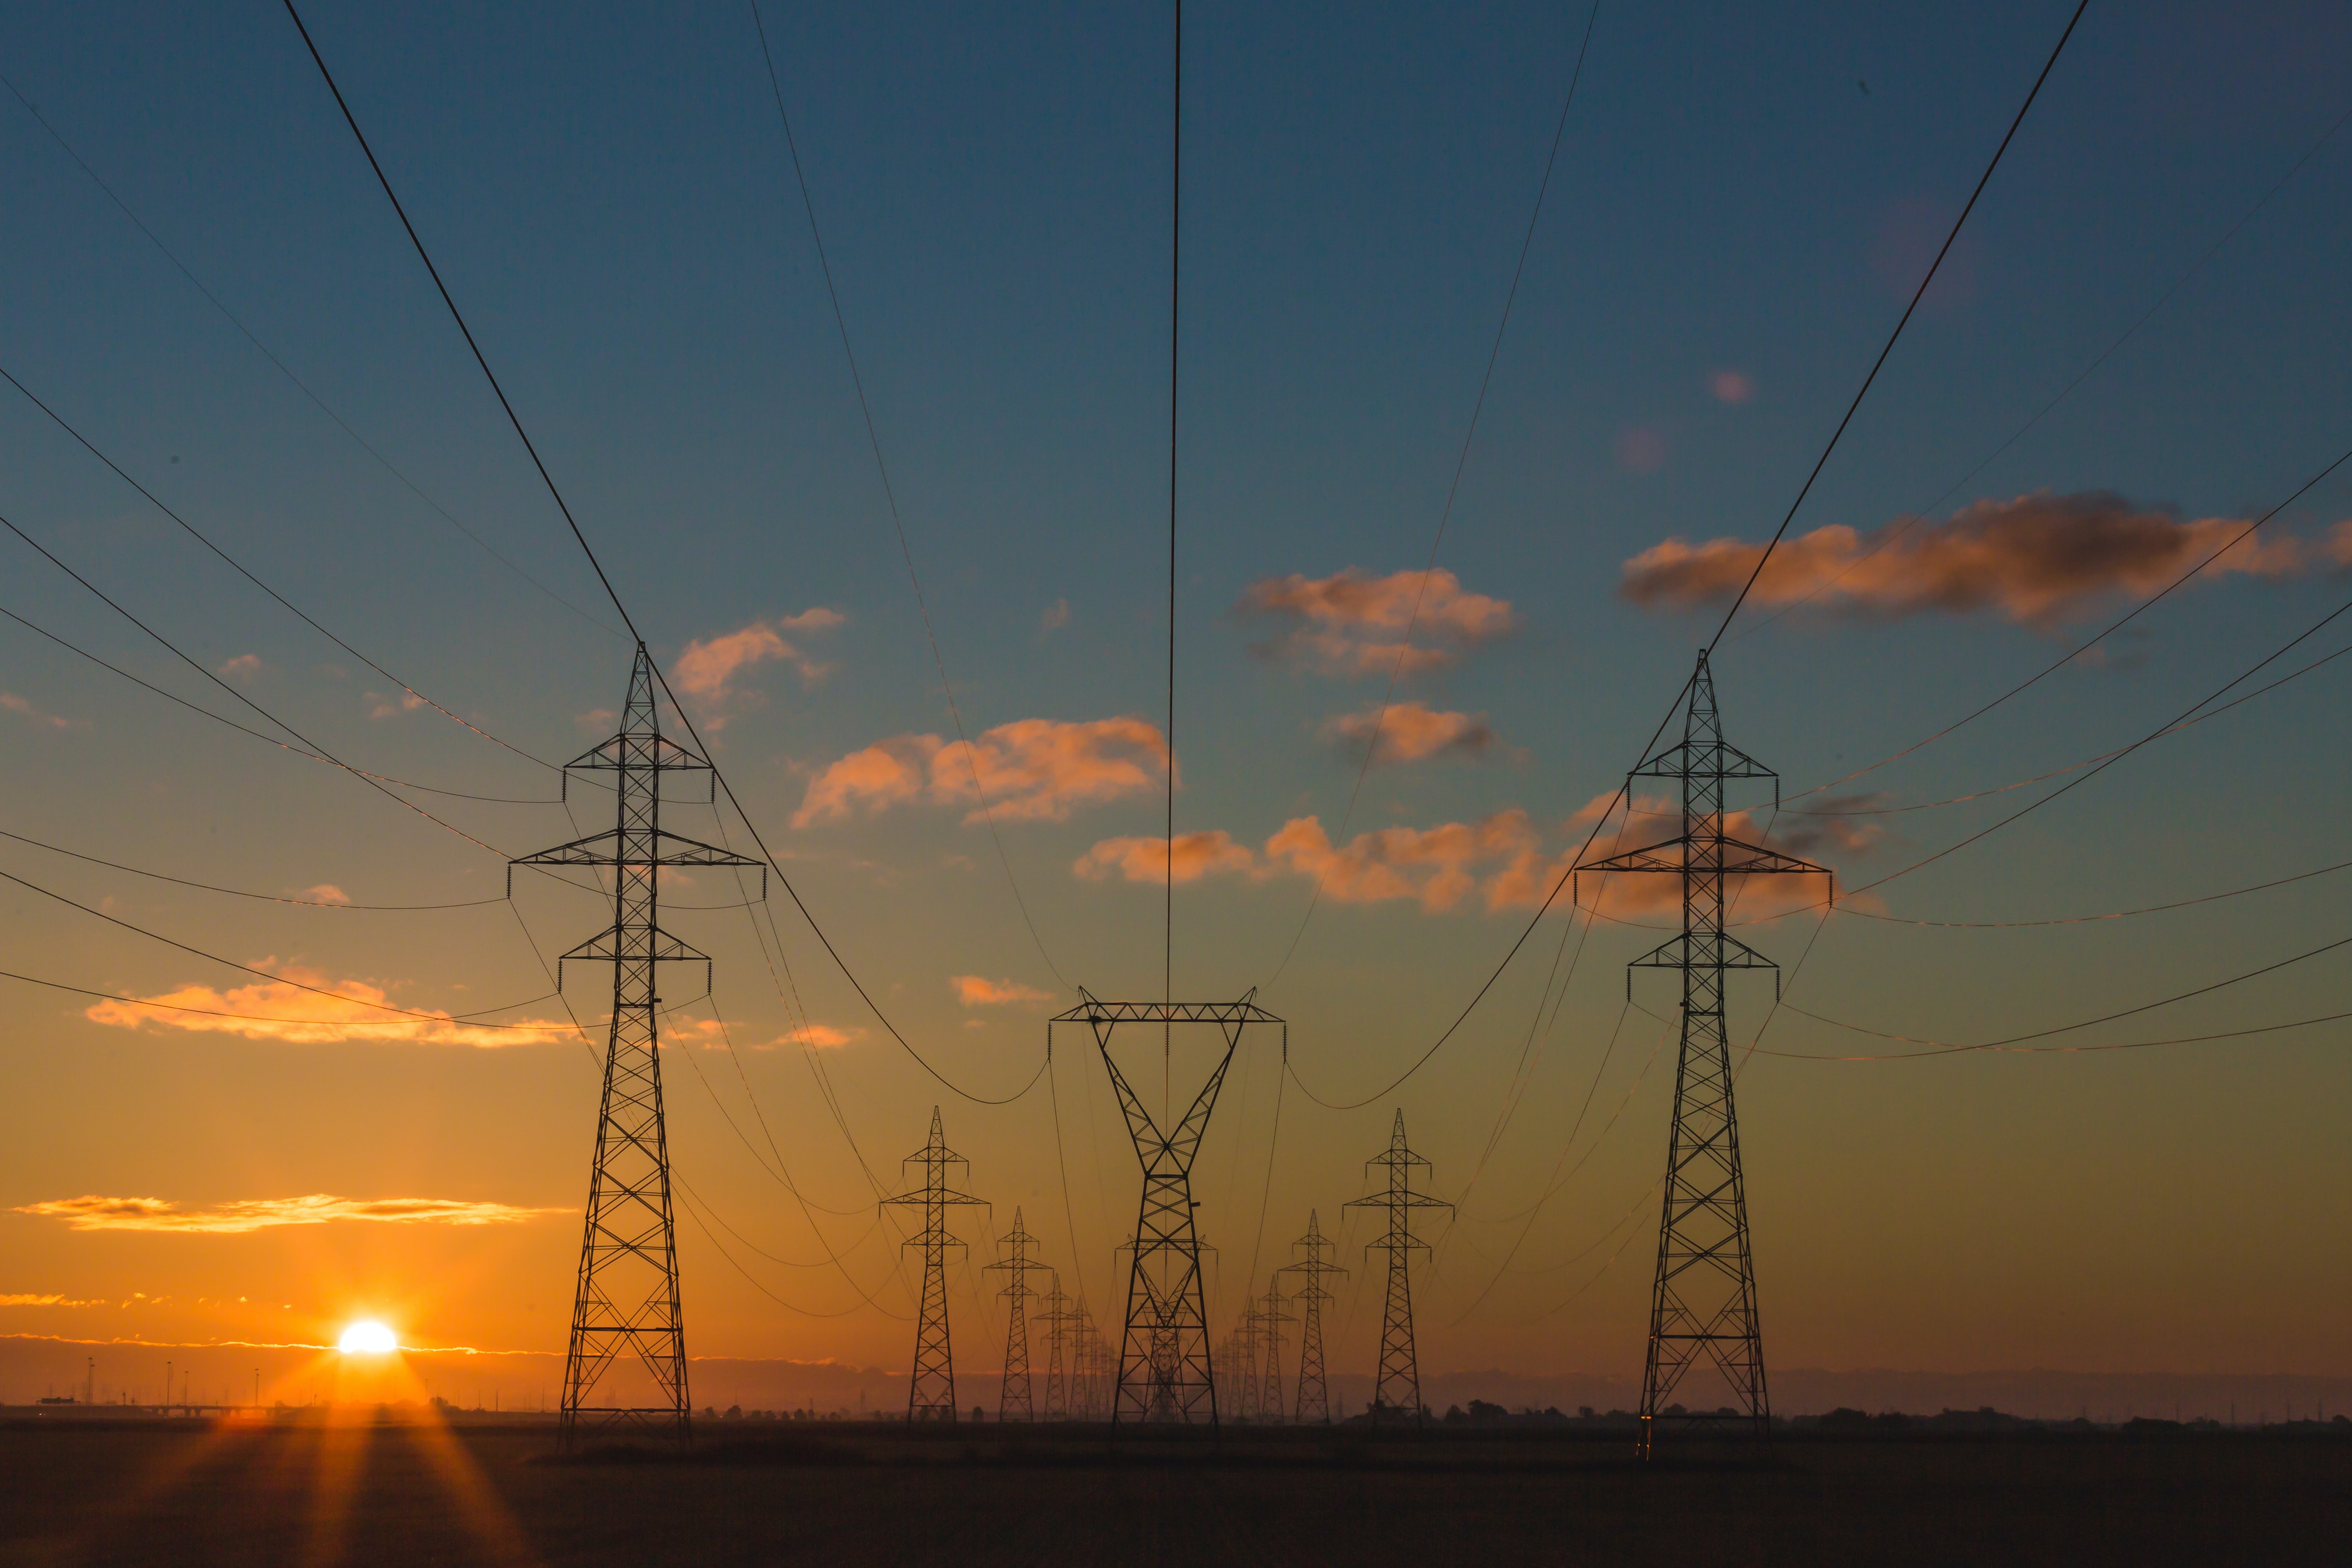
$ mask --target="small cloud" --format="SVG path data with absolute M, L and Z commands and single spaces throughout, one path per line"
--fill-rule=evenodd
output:
M 592 734 L 603 734 L 611 730 L 618 717 L 617 710 L 601 707 L 589 710 L 574 716 L 573 722 L 581 731 Z
M 30 700 L 12 692 L 0 690 L 0 710 L 19 715 L 45 727 L 58 729 L 77 728 L 86 721 L 72 721 L 44 711 Z
M 1483 716 L 1432 710 L 1416 700 L 1335 717 L 1322 726 L 1324 737 L 1344 743 L 1350 751 L 1359 750 L 1378 734 L 1374 763 L 1411 762 L 1441 755 L 1458 755 L 1483 759 L 1493 751 L 1496 736 Z
M 344 891 L 333 884 L 322 883 L 300 890 L 299 896 L 315 902 L 331 904 L 346 905 L 352 901 Z
M 1668 450 L 1667 439 L 1664 433 L 1654 426 L 1627 426 L 1620 428 L 1614 439 L 1614 454 L 1620 467 L 1633 473 L 1647 475 L 1657 472 L 1664 465 Z
M 395 696 L 369 692 L 363 695 L 368 706 L 368 716 L 373 720 L 381 720 L 416 710 L 426 705 L 424 699 L 413 691 L 404 690 Z
M 511 1028 L 489 1028 L 434 1011 L 423 1016 L 383 1011 L 387 992 L 356 978 L 335 981 L 318 972 L 265 958 L 255 965 L 285 978 L 219 990 L 199 984 L 185 984 L 150 998 L 105 999 L 83 1010 L 89 1021 L 109 1026 L 226 1034 L 288 1044 L 372 1043 L 466 1046 L 490 1049 L 551 1043 L 575 1032 L 569 1022 L 521 1019 Z
M 1509 602 L 1463 589 L 1454 574 L 1444 569 L 1402 571 L 1378 579 L 1350 566 L 1328 577 L 1314 580 L 1297 574 L 1253 583 L 1234 607 L 1237 616 L 1286 620 L 1289 628 L 1269 642 L 1252 645 L 1261 658 L 1299 659 L 1339 676 L 1411 675 L 1455 663 L 1465 652 L 1514 631 L 1517 619 Z
M 467 1226 L 518 1223 L 539 1215 L 572 1212 L 556 1208 L 525 1208 L 498 1203 L 416 1198 L 354 1199 L 319 1193 L 300 1197 L 232 1201 L 205 1211 L 184 1212 L 176 1202 L 152 1197 L 116 1197 L 89 1194 L 17 1206 L 14 1212 L 65 1219 L 75 1231 L 121 1230 L 223 1234 L 241 1234 L 267 1228 L 352 1221 L 400 1224 L 443 1224 Z
M 1755 397 L 1756 388 L 1753 379 L 1746 373 L 1732 369 L 1719 369 L 1710 374 L 1707 383 L 1709 394 L 1721 403 L 1736 405 L 1748 404 Z
M 1172 857 L 1167 837 L 1117 837 L 1096 843 L 1073 865 L 1075 873 L 1084 879 L 1099 880 L 1117 875 L 1132 883 L 1165 884 L 1171 873 L 1179 885 L 1213 874 L 1252 871 L 1255 864 L 1251 851 L 1223 830 L 1205 830 L 1176 836 Z
M 689 642 L 672 666 L 679 689 L 714 705 L 722 704 L 732 695 L 732 683 L 742 672 L 763 663 L 782 661 L 793 665 L 804 685 L 814 685 L 834 668 L 812 658 L 782 636 L 782 632 L 823 632 L 845 623 L 846 616 L 835 610 L 819 606 L 772 622 L 756 621 L 733 632 Z
M 259 674 L 266 666 L 257 655 L 248 653 L 229 659 L 216 668 L 215 673 L 226 679 L 244 682 Z
M 950 984 L 956 991 L 960 1004 L 965 1007 L 1002 1005 L 1052 1001 L 1052 994 L 1011 980 L 991 981 L 980 975 L 956 975 L 950 977 Z
M 897 805 L 920 801 L 940 805 L 971 802 L 968 823 L 983 819 L 974 779 L 999 819 L 1065 821 L 1073 808 L 1160 788 L 1169 767 L 1168 749 L 1159 729 L 1141 718 L 1130 716 L 1086 721 L 1024 720 L 990 729 L 968 746 L 929 734 L 896 736 L 840 758 L 813 779 L 792 824 L 800 828 L 817 821 L 846 819 L 861 810 L 870 816 Z
M 862 1037 L 866 1032 L 863 1028 L 845 1029 L 827 1025 L 812 1022 L 793 1031 L 778 1043 L 795 1043 L 815 1049 L 834 1049 L 846 1046 Z
M 21 1307 L 51 1306 L 80 1307 L 104 1305 L 102 1301 L 77 1300 L 68 1298 L 60 1294 L 5 1293 L 0 1295 L 0 1307 Z
M 1067 626 L 1071 619 L 1070 608 L 1066 598 L 1057 598 L 1055 602 L 1042 614 L 1038 626 L 1038 635 L 1042 637 Z
M 845 613 L 824 606 L 814 606 L 799 614 L 780 618 L 775 624 L 783 630 L 803 632 L 830 630 L 846 623 L 848 618 Z
M 988 1019 L 975 1017 L 962 1020 L 962 1026 L 968 1029 L 977 1029 L 988 1027 Z

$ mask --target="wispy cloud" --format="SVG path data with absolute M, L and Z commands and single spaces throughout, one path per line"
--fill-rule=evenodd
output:
M 2187 521 L 2164 510 L 2138 507 L 2110 491 L 1979 500 L 1941 523 L 1907 518 L 1865 533 L 1843 525 L 1824 527 L 1785 542 L 1772 554 L 1749 595 L 1760 606 L 1786 605 L 1809 599 L 1824 612 L 1882 618 L 1985 612 L 2043 630 L 2094 611 L 2113 595 L 2146 595 L 2164 585 L 2246 529 L 2246 520 L 2215 517 Z M 1747 582 L 1763 555 L 1763 545 L 1723 537 L 1699 544 L 1672 538 L 1626 561 L 1618 593 L 1645 608 L 1683 610 L 1727 601 Z M 2284 576 L 2318 565 L 2352 563 L 2352 528 L 2341 523 L 2322 542 L 2260 533 L 2219 556 L 2203 574 Z
M 396 1043 L 491 1048 L 549 1043 L 573 1032 L 569 1023 L 519 1018 L 513 1029 L 485 1028 L 436 1011 L 424 1017 L 385 1013 L 374 1005 L 389 1001 L 385 989 L 356 979 L 333 980 L 320 972 L 265 958 L 254 965 L 301 984 L 269 980 L 221 990 L 194 983 L 132 1001 L 103 1000 L 85 1009 L 84 1016 L 95 1023 L 120 1027 L 226 1034 L 291 1044 Z M 332 995 L 302 988 L 316 985 Z
M 1052 1001 L 1052 994 L 1011 980 L 992 981 L 979 975 L 956 975 L 950 977 L 950 983 L 956 991 L 960 1004 L 966 1007 L 1002 1005 Z
M 831 608 L 820 606 L 772 621 L 755 621 L 733 632 L 691 641 L 677 658 L 671 669 L 680 691 L 716 704 L 727 700 L 737 676 L 760 664 L 781 661 L 792 664 L 804 684 L 814 685 L 835 667 L 816 660 L 783 635 L 822 632 L 844 624 L 847 616 Z
M 257 655 L 249 653 L 230 658 L 217 668 L 215 673 L 226 679 L 244 682 L 259 674 L 264 668 L 264 661 Z
M 1334 717 L 1322 726 L 1326 738 L 1343 742 L 1349 750 L 1359 752 L 1378 732 L 1373 763 L 1402 763 L 1448 755 L 1484 759 L 1493 752 L 1496 737 L 1483 715 L 1432 710 L 1416 700 Z
M 58 729 L 80 728 L 86 721 L 69 720 L 43 710 L 29 700 L 12 692 L 0 689 L 0 710 L 16 714 L 45 727 Z
M 1510 633 L 1517 624 L 1509 602 L 1463 589 L 1454 574 L 1441 568 L 1423 573 L 1411 569 L 1377 578 L 1351 566 L 1326 578 L 1311 579 L 1297 574 L 1251 584 L 1235 607 L 1237 616 L 1286 622 L 1286 630 L 1252 648 L 1264 657 L 1301 660 L 1332 675 L 1388 675 L 1392 669 L 1409 675 L 1454 663 L 1464 651 Z
M 364 693 L 364 700 L 368 705 L 368 717 L 373 720 L 383 720 L 420 710 L 426 705 L 423 698 L 411 690 L 395 694 L 383 694 L 371 691 Z
M 1072 615 L 1067 598 L 1058 598 L 1041 615 L 1038 630 L 1041 637 L 1066 626 L 1071 622 Z
M 352 901 L 348 895 L 337 886 L 330 883 L 322 883 L 301 889 L 299 896 L 320 903 L 345 905 Z
M 63 1219 L 76 1231 L 119 1230 L 240 1235 L 266 1228 L 354 1221 L 396 1224 L 436 1224 L 471 1226 L 519 1223 L 540 1215 L 572 1212 L 564 1209 L 520 1207 L 499 1203 L 424 1198 L 352 1199 L 324 1193 L 289 1198 L 234 1200 L 204 1210 L 185 1211 L 174 1201 L 151 1197 L 123 1197 L 91 1194 L 18 1205 L 14 1212 Z
M 1064 821 L 1072 809 L 1161 787 L 1169 764 L 1167 747 L 1159 729 L 1139 717 L 1123 717 L 1086 721 L 1024 720 L 990 729 L 968 747 L 930 734 L 898 736 L 853 752 L 824 768 L 811 783 L 793 823 L 797 827 L 920 801 L 942 805 L 972 802 L 967 822 L 982 819 L 974 787 L 975 773 L 998 817 Z
M 1162 885 L 1171 874 L 1171 859 L 1168 838 L 1153 837 L 1119 837 L 1098 841 L 1075 862 L 1074 870 L 1081 879 L 1098 880 L 1118 876 L 1129 882 Z M 1211 874 L 1253 871 L 1256 864 L 1252 851 L 1223 830 L 1204 830 L 1176 836 L 1172 858 L 1172 878 L 1180 885 Z
M 60 1294 L 0 1293 L 0 1307 L 66 1306 L 76 1307 L 104 1305 L 101 1301 L 69 1299 Z

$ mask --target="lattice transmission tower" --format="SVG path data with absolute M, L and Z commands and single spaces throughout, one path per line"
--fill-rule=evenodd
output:
M 1773 779 L 1777 806 L 1777 775 L 1723 740 L 1707 653 L 1701 650 L 1688 694 L 1684 737 L 1640 763 L 1632 777 L 1672 778 L 1680 784 L 1683 832 L 1675 837 L 1579 866 L 1582 873 L 1658 873 L 1681 878 L 1684 931 L 1628 967 L 1645 967 L 1677 969 L 1682 974 L 1681 1037 L 1640 1420 L 1639 1453 L 1652 1457 L 1659 1422 L 1746 1420 L 1758 1436 L 1769 1436 L 1770 1417 L 1735 1110 L 1726 1016 L 1726 974 L 1734 969 L 1772 969 L 1778 984 L 1778 965 L 1724 931 L 1727 886 L 1733 879 L 1776 874 L 1830 874 L 1827 868 L 1726 833 L 1724 806 L 1726 781 Z M 1695 1413 L 1667 1400 L 1703 1359 L 1717 1369 L 1735 1404 Z
M 1257 1418 L 1260 1392 L 1259 1362 L 1263 1326 L 1258 1299 L 1248 1297 L 1230 1342 L 1233 1349 L 1229 1363 L 1234 1371 L 1234 1395 L 1229 1414 L 1238 1421 L 1254 1421 Z
M 1409 1418 L 1418 1425 L 1423 1421 L 1411 1297 L 1409 1263 L 1412 1251 L 1429 1251 L 1427 1244 L 1411 1233 L 1411 1215 L 1418 1209 L 1452 1209 L 1451 1204 L 1412 1189 L 1413 1169 L 1431 1170 L 1430 1162 L 1409 1150 L 1401 1108 L 1395 1113 L 1390 1148 L 1366 1163 L 1387 1173 L 1381 1190 L 1343 1205 L 1386 1210 L 1388 1226 L 1383 1235 L 1367 1244 L 1367 1250 L 1381 1249 L 1387 1253 L 1387 1294 L 1378 1375 L 1371 1415 L 1374 1423 Z
M 1144 1175 L 1130 1272 L 1128 1305 L 1111 1399 L 1111 1421 L 1217 1422 L 1217 1409 L 1191 1174 L 1208 1121 L 1244 1027 L 1254 1023 L 1283 1026 L 1283 1020 L 1254 1004 L 1255 991 L 1233 1003 L 1103 1002 L 1081 988 L 1081 1004 L 1048 1022 L 1048 1052 L 1054 1024 L 1084 1023 L 1091 1027 L 1129 1127 Z M 1119 1024 L 1160 1024 L 1168 1040 L 1175 1026 L 1213 1025 L 1223 1037 L 1224 1048 L 1206 1082 L 1172 1129 L 1162 1130 L 1112 1056 L 1111 1041 Z M 1172 1097 L 1162 1113 L 1173 1116 Z
M 597 1131 L 561 1405 L 561 1440 L 568 1448 L 582 1433 L 621 1423 L 691 1439 L 691 1414 L 659 1060 L 657 971 L 661 963 L 702 963 L 708 992 L 710 960 L 659 926 L 657 874 L 664 866 L 761 868 L 765 887 L 764 863 L 672 833 L 660 826 L 664 775 L 710 771 L 706 759 L 660 734 L 651 658 L 637 645 L 619 731 L 564 765 L 564 795 L 572 770 L 608 775 L 617 805 L 614 828 L 510 861 L 519 866 L 593 868 L 612 872 L 613 924 L 558 959 L 558 990 L 569 963 L 592 962 L 613 969 L 613 1000 Z M 614 1370 L 632 1357 L 646 1378 Z
M 1072 1346 L 1070 1331 L 1078 1320 L 1070 1298 L 1061 1289 L 1056 1274 L 1051 1289 L 1041 1295 L 1045 1307 L 1037 1319 L 1046 1326 L 1048 1351 L 1043 1419 L 1049 1422 L 1072 1419 Z
M 1322 1309 L 1334 1296 L 1321 1286 L 1325 1275 L 1346 1275 L 1348 1270 L 1325 1256 L 1335 1245 L 1319 1232 L 1319 1215 L 1311 1209 L 1307 1233 L 1291 1245 L 1295 1252 L 1304 1249 L 1306 1256 L 1287 1266 L 1284 1271 L 1300 1274 L 1305 1283 L 1294 1298 L 1301 1309 L 1301 1356 L 1294 1417 L 1298 1424 L 1329 1423 L 1328 1390 L 1325 1366 Z
M 1028 1338 L 1027 1300 L 1039 1294 L 1026 1283 L 1029 1271 L 1041 1267 L 1029 1253 L 1038 1238 L 1024 1230 L 1021 1210 L 1016 1206 L 1014 1226 L 999 1242 L 1000 1248 L 1009 1248 L 1001 1259 L 986 1266 L 986 1271 L 1006 1271 L 1009 1282 L 1002 1293 L 1009 1302 L 1004 1372 L 1000 1393 L 999 1421 L 1035 1421 Z M 1048 1405 L 1050 1410 L 1052 1373 L 1049 1365 Z
M 1280 1270 L 1276 1271 L 1257 1316 L 1262 1363 L 1255 1418 L 1265 1423 L 1281 1423 L 1284 1418 L 1284 1390 L 1281 1371 L 1282 1351 L 1285 1340 L 1281 1325 L 1298 1321 L 1284 1310 L 1285 1302 L 1279 1289 Z
M 924 1276 L 917 1329 L 908 1421 L 956 1421 L 958 1417 L 946 1289 L 945 1253 L 965 1246 L 947 1229 L 947 1210 L 956 1206 L 985 1206 L 985 1201 L 949 1186 L 948 1167 L 970 1163 L 946 1147 L 940 1110 L 935 1105 L 927 1146 L 903 1160 L 902 1165 L 919 1163 L 925 1168 L 921 1185 L 881 1200 L 884 1204 L 921 1209 L 923 1230 L 901 1245 L 923 1249 Z

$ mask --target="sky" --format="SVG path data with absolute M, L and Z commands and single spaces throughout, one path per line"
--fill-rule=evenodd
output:
M 2066 5 L 1601 8 L 1547 185 L 1584 8 L 1370 6 L 1334 16 L 1200 4 L 1185 15 L 1173 744 L 1180 879 L 1162 931 L 1169 742 L 1169 15 L 1148 7 L 771 7 L 763 16 L 858 374 L 853 379 L 748 10 L 319 4 L 310 27 L 557 486 L 826 947 L 779 882 L 763 910 L 707 871 L 666 885 L 672 928 L 715 959 L 709 997 L 667 1001 L 666 1080 L 690 1353 L 904 1367 L 917 1270 L 877 1208 L 939 1109 L 971 1194 L 950 1302 L 963 1365 L 998 1365 L 1006 1312 L 984 1265 L 1018 1213 L 1064 1285 L 1108 1318 L 1139 1180 L 1093 1038 L 1045 1022 L 1077 998 L 1160 995 L 1255 1000 L 1287 1022 L 1244 1037 L 1195 1167 L 1221 1328 L 1317 1217 L 1339 1247 L 1331 1362 L 1370 1370 L 1381 1295 L 1359 1197 L 1399 1110 L 1453 1218 L 1414 1276 L 1423 1366 L 1622 1377 L 1640 1368 L 1674 1060 L 1671 979 L 1621 972 L 1674 916 L 1660 889 L 1535 918 L 1798 494 L 2067 21 Z M 1743 935 L 1783 970 L 1733 982 L 1740 1121 L 1768 1362 L 1802 1368 L 2348 1375 L 2345 1024 L 2339 894 L 2347 843 L 2338 663 L 2116 758 L 2339 606 L 2352 557 L 2352 467 L 2195 569 L 2344 453 L 2352 165 L 2341 7 L 2092 6 L 1713 661 L 1728 738 L 1778 772 L 1738 825 L 1835 868 L 1840 896 L 1743 889 Z M 564 1011 L 541 965 L 598 929 L 598 900 L 504 862 L 595 828 L 600 798 L 553 770 L 610 730 L 632 647 L 280 8 L 0 8 L 0 996 L 16 1114 L 0 1151 L 0 1332 L 126 1346 L 324 1343 L 370 1316 L 415 1346 L 560 1352 L 580 1237 L 606 999 L 575 970 Z M 1123 1069 L 1190 1095 L 1215 1051 L 1120 1038 Z M 2231 699 L 2346 647 L 2349 619 L 2317 629 Z M 34 405 L 36 397 L 219 550 L 208 549 Z M 2186 573 L 2189 580 L 2076 658 L 2070 652 Z M 294 754 L 276 721 L 368 774 Z M 688 801 L 678 832 L 745 835 Z M 1617 814 L 1597 844 L 1670 828 Z

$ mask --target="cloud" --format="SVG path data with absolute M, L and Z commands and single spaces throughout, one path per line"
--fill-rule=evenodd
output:
M 245 681 L 259 674 L 264 668 L 264 663 L 257 655 L 248 653 L 229 659 L 215 668 L 215 673 L 226 679 Z
M 316 902 L 331 904 L 346 905 L 352 901 L 344 891 L 333 884 L 322 883 L 300 890 L 299 896 Z
M 1613 442 L 1614 453 L 1619 465 L 1630 472 L 1645 475 L 1656 472 L 1663 467 L 1668 451 L 1668 441 L 1664 432 L 1653 426 L 1629 426 L 1619 428 Z
M 1116 874 L 1131 882 L 1162 885 L 1171 874 L 1170 841 L 1164 837 L 1121 837 L 1106 839 L 1092 846 L 1073 866 L 1080 878 L 1092 880 L 1105 879 Z M 1178 835 L 1173 841 L 1172 873 L 1176 883 L 1189 882 L 1209 874 L 1252 871 L 1256 865 L 1252 852 L 1223 830 L 1207 830 Z
M 1040 637 L 1067 626 L 1071 619 L 1071 611 L 1066 598 L 1059 598 L 1041 615 L 1038 631 Z
M 1707 385 L 1711 395 L 1720 402 L 1730 405 L 1743 405 L 1754 399 L 1756 389 L 1753 378 L 1744 372 L 1731 369 L 1720 369 L 1709 375 Z
M 816 1049 L 838 1048 L 855 1042 L 866 1034 L 864 1028 L 845 1029 L 813 1022 L 793 1030 L 776 1043 L 794 1043 Z
M 416 710 L 426 705 L 424 699 L 413 691 L 405 690 L 394 696 L 370 691 L 363 695 L 368 706 L 368 717 L 373 720 L 381 720 Z
M 980 975 L 956 975 L 950 977 L 950 983 L 956 990 L 960 1004 L 966 1007 L 1001 1005 L 1053 1000 L 1050 993 L 1009 980 L 992 982 Z
M 844 614 L 821 605 L 772 622 L 755 621 L 737 631 L 689 642 L 674 662 L 671 669 L 680 690 L 715 704 L 727 700 L 734 679 L 744 670 L 763 663 L 781 660 L 793 665 L 804 684 L 814 684 L 832 669 L 832 665 L 813 660 L 782 635 L 784 630 L 798 633 L 828 630 L 845 622 Z
M 105 1026 L 229 1034 L 250 1039 L 294 1044 L 372 1043 L 463 1046 L 488 1048 L 546 1044 L 573 1032 L 570 1023 L 523 1019 L 515 1029 L 485 1028 L 436 1012 L 423 1017 L 387 1013 L 366 1004 L 386 1002 L 386 991 L 355 979 L 334 981 L 316 971 L 264 958 L 256 965 L 303 984 L 271 980 L 220 990 L 191 983 L 151 997 L 127 1001 L 108 999 L 84 1009 L 85 1017 Z M 301 985 L 315 985 L 335 994 L 324 996 Z
M 1123 717 L 1087 721 L 1024 720 L 990 729 L 968 747 L 930 734 L 897 736 L 842 757 L 813 779 L 793 824 L 797 827 L 919 801 L 940 805 L 973 802 L 967 822 L 982 821 L 974 774 L 998 816 L 1018 820 L 1066 820 L 1073 807 L 1160 788 L 1170 764 L 1161 731 L 1142 718 Z
M 1425 830 L 1396 826 L 1362 834 L 1336 849 L 1317 816 L 1290 819 L 1265 845 L 1266 865 L 1320 881 L 1322 897 L 1339 903 L 1414 900 L 1431 913 L 1452 909 L 1477 886 L 1476 867 L 1532 853 L 1536 840 L 1524 811 L 1512 807 L 1473 823 L 1446 823 Z
M 1787 541 L 1772 555 L 1749 596 L 1765 607 L 1811 598 L 1823 611 L 1878 618 L 1990 611 L 2012 622 L 2045 629 L 2091 612 L 2110 595 L 2152 594 L 2244 530 L 2245 521 L 2219 517 L 2187 521 L 2161 510 L 2139 509 L 2110 491 L 1979 500 L 1943 522 L 1905 519 L 1866 533 L 1836 524 Z M 1729 600 L 1755 570 L 1764 547 L 1727 537 L 1695 545 L 1673 537 L 1625 562 L 1619 594 L 1644 608 L 1682 610 Z M 2352 533 L 2342 524 L 2318 547 L 2289 536 L 2255 536 L 2213 561 L 2205 574 L 2284 575 L 2319 560 L 2340 565 L 2352 561 Z
M 1409 570 L 1375 579 L 1352 565 L 1329 577 L 1313 580 L 1296 574 L 1253 583 L 1234 608 L 1238 616 L 1276 618 L 1289 623 L 1286 631 L 1252 648 L 1263 657 L 1301 659 L 1329 674 L 1343 676 L 1412 674 L 1457 662 L 1463 652 L 1510 633 L 1517 624 L 1509 602 L 1464 590 L 1453 573 L 1439 568 L 1424 574 Z
M 1376 763 L 1412 762 L 1440 755 L 1488 756 L 1496 738 L 1483 715 L 1433 710 L 1417 701 L 1391 703 L 1385 710 L 1374 708 L 1328 720 L 1322 728 L 1326 738 L 1345 742 L 1352 752 L 1370 741 L 1377 730 L 1378 741 L 1372 760 Z
M 60 1294 L 5 1293 L 0 1295 L 0 1307 L 58 1306 L 76 1307 L 103 1305 L 100 1301 L 68 1299 Z
M 576 727 L 587 733 L 604 733 L 612 727 L 618 716 L 617 711 L 612 709 L 600 707 L 587 710 L 575 716 L 573 721 Z
M 44 711 L 30 700 L 12 692 L 0 690 L 0 710 L 22 716 L 46 727 L 62 729 L 79 728 L 80 721 L 72 721 Z
M 523 1208 L 498 1203 L 421 1198 L 351 1199 L 324 1193 L 298 1197 L 229 1201 L 205 1211 L 185 1212 L 173 1201 L 150 1197 L 119 1197 L 89 1194 L 17 1206 L 13 1212 L 64 1219 L 77 1231 L 118 1230 L 222 1234 L 241 1234 L 278 1226 L 318 1225 L 344 1220 L 397 1224 L 441 1224 L 467 1226 L 520 1223 L 539 1215 L 572 1212 L 558 1208 Z

